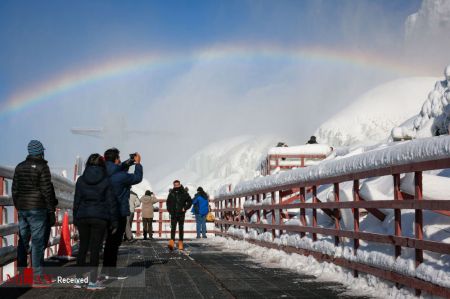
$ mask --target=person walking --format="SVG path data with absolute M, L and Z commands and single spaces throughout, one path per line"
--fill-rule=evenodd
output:
M 36 140 L 31 140 L 28 145 L 28 155 L 25 160 L 17 165 L 15 169 L 12 186 L 12 196 L 14 205 L 18 212 L 19 228 L 19 238 L 17 250 L 17 262 L 20 271 L 27 266 L 27 257 L 29 250 L 29 243 L 31 238 L 31 252 L 33 272 L 37 275 L 42 275 L 42 269 L 44 262 L 44 254 L 46 233 L 50 216 L 49 213 L 53 213 L 57 204 L 51 180 L 51 175 L 48 163 L 44 158 L 44 153 L 45 149 L 40 141 Z
M 118 250 L 122 241 L 126 226 L 127 218 L 130 214 L 129 202 L 131 186 L 140 183 L 143 177 L 143 168 L 141 164 L 141 157 L 139 153 L 135 153 L 133 159 L 128 160 L 121 164 L 119 149 L 112 148 L 105 151 L 104 156 L 106 163 L 106 170 L 116 198 L 118 206 L 118 225 L 117 230 L 108 229 L 105 245 L 103 264 L 103 270 L 106 272 L 105 279 L 125 279 L 125 276 L 118 276 L 117 265 L 117 260 Z M 129 167 L 134 164 L 134 173 L 128 173 Z
M 117 230 L 118 222 L 117 200 L 107 176 L 105 160 L 101 155 L 97 153 L 90 155 L 86 163 L 86 167 L 83 173 L 76 182 L 75 194 L 73 206 L 73 214 L 74 222 L 78 229 L 80 242 L 77 258 L 77 266 L 83 267 L 89 264 L 90 268 L 89 282 L 86 289 L 92 290 L 103 289 L 104 287 L 98 279 L 98 274 L 99 258 L 103 243 L 104 236 L 108 227 L 112 230 Z M 86 264 L 86 258 L 88 250 L 90 253 L 90 261 Z
M 130 207 L 130 214 L 131 215 L 127 216 L 127 220 L 125 232 L 125 236 L 124 237 L 126 241 L 133 241 L 132 224 L 133 224 L 135 208 L 139 207 L 141 203 L 136 193 L 132 191 L 130 191 L 129 205 Z
M 152 238 L 153 240 L 153 231 L 152 224 L 154 216 L 154 209 L 153 204 L 157 203 L 159 201 L 158 200 L 154 194 L 150 190 L 146 190 L 145 195 L 141 198 L 142 206 L 142 215 L 144 235 L 144 240 L 147 240 L 147 234 L 151 240 Z
M 179 230 L 179 234 L 178 249 L 183 251 L 184 247 L 183 243 L 184 231 L 184 225 L 185 215 L 186 211 L 190 208 L 192 204 L 192 200 L 189 194 L 181 184 L 179 180 L 175 180 L 173 183 L 173 188 L 169 194 L 166 203 L 168 212 L 169 212 L 171 220 L 171 238 L 168 245 L 169 249 L 173 251 L 175 244 L 175 238 L 177 223 Z
M 202 238 L 207 238 L 206 233 L 206 217 L 209 211 L 209 198 L 205 191 L 204 191 L 202 187 L 198 187 L 197 192 L 194 197 L 192 204 L 193 206 L 192 211 L 195 216 L 196 224 L 197 238 L 204 237 Z

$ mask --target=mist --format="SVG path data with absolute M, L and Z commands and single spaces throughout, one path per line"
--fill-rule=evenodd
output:
M 154 69 L 136 72 L 84 85 L 30 109 L 23 110 L 4 121 L 0 139 L 9 141 L 2 147 L 2 164 L 14 165 L 26 156 L 26 144 L 31 139 L 41 139 L 47 149 L 46 155 L 54 169 L 71 169 L 77 154 L 84 158 L 94 152 L 103 153 L 106 148 L 113 146 L 120 148 L 123 160 L 130 153 L 138 151 L 142 153 L 145 176 L 152 182 L 183 166 L 187 159 L 203 147 L 221 139 L 244 135 L 273 135 L 290 144 L 303 144 L 320 124 L 348 105 L 362 93 L 380 84 L 398 77 L 440 75 L 442 70 L 450 61 L 447 52 L 450 36 L 438 34 L 427 41 L 429 51 L 422 52 L 420 35 L 411 30 L 405 38 L 405 18 L 420 8 L 420 2 L 402 2 L 344 1 L 338 5 L 331 1 L 308 1 L 300 12 L 293 2 L 248 1 L 241 4 L 248 13 L 240 23 L 220 32 L 223 37 L 219 40 L 213 33 L 197 44 L 186 42 L 186 50 L 181 43 L 171 51 L 189 56 L 185 63 L 160 66 Z M 263 56 L 267 45 L 275 45 L 282 52 L 309 46 L 315 46 L 345 52 L 373 53 L 386 60 L 407 65 L 410 73 L 353 65 L 348 63 Z M 210 49 L 243 44 L 255 54 L 242 57 L 224 55 L 219 59 L 205 59 L 201 53 Z M 148 133 L 127 135 L 110 133 L 102 139 L 72 135 L 69 130 L 74 127 L 87 128 L 104 128 L 114 132 L 123 129 L 145 131 Z M 142 36 L 135 36 L 135 42 L 128 48 L 122 44 L 117 57 L 154 50 L 148 43 L 141 45 L 136 41 Z M 106 45 L 121 44 L 111 31 L 103 40 Z M 216 22 L 227 18 L 228 10 L 219 5 Z M 173 47 L 172 42 L 155 48 Z M 239 7 L 240 1 L 230 6 Z M 108 56 L 114 56 L 109 49 Z M 88 46 L 78 43 L 81 48 Z M 191 53 L 200 53 L 191 57 Z

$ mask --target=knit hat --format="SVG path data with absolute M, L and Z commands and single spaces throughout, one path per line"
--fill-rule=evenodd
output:
M 204 191 L 202 187 L 198 187 L 197 190 L 197 192 L 204 192 Z
M 28 145 L 28 151 L 29 155 L 34 156 L 38 156 L 43 154 L 45 149 L 40 141 L 36 140 L 31 140 Z

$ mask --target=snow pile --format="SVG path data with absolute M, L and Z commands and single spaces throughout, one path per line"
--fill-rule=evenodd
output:
M 304 145 L 287 147 L 275 147 L 270 149 L 268 153 L 270 155 L 323 155 L 327 156 L 332 152 L 332 148 L 330 146 L 322 144 L 308 144 Z
M 319 262 L 310 256 L 308 257 L 297 254 L 289 254 L 279 250 L 260 247 L 244 241 L 237 241 L 220 237 L 216 237 L 211 241 L 228 251 L 243 253 L 248 255 L 255 261 L 266 267 L 279 267 L 292 270 L 302 274 L 313 275 L 320 281 L 334 281 L 344 284 L 349 290 L 348 295 L 353 295 L 368 296 L 382 298 L 410 298 L 414 296 L 414 291 L 407 289 L 397 289 L 394 284 L 389 283 L 369 275 L 360 274 L 358 278 L 353 277 L 352 272 L 328 262 Z
M 433 90 L 431 91 L 423 104 L 419 114 L 402 125 L 393 129 L 391 134 L 393 139 L 395 140 L 419 138 L 448 134 L 448 129 L 450 122 L 450 64 L 444 71 L 444 80 L 436 82 Z
M 253 180 L 242 182 L 236 185 L 230 194 L 227 189 L 222 188 L 216 193 L 216 197 L 242 194 L 268 188 L 280 187 L 284 185 L 315 181 L 332 177 L 377 169 L 394 165 L 403 165 L 408 163 L 448 158 L 450 151 L 450 136 L 441 136 L 437 138 L 427 138 L 405 142 L 399 142 L 357 155 L 347 157 L 340 159 L 328 160 L 317 165 L 285 172 L 273 175 L 257 178 Z
M 245 136 L 241 136 L 233 138 L 227 139 L 214 143 L 195 154 L 187 161 L 183 168 L 164 178 L 154 186 L 158 195 L 166 195 L 170 187 L 171 189 L 173 180 L 178 179 L 191 190 L 196 190 L 197 186 L 202 186 L 207 192 L 214 190 L 219 186 L 231 184 L 234 185 L 243 180 L 247 179 L 251 179 L 259 175 L 258 168 L 263 158 L 265 158 L 268 149 L 276 143 L 275 138 L 268 136 L 263 137 Z
M 394 80 L 379 86 L 369 91 L 354 101 L 351 105 L 337 113 L 336 115 L 321 125 L 316 131 L 314 135 L 317 136 L 320 143 L 325 143 L 334 146 L 345 146 L 361 144 L 373 144 L 387 140 L 390 135 L 392 128 L 401 125 L 405 120 L 410 118 L 417 113 L 417 107 L 421 106 L 428 93 L 432 87 L 439 78 L 429 77 L 413 77 Z

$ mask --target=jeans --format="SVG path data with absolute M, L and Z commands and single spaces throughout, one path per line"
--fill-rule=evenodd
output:
M 179 229 L 179 240 L 182 241 L 183 241 L 184 233 L 184 225 L 185 215 L 186 214 L 182 213 L 171 214 L 171 239 L 174 240 L 175 240 L 176 230 L 177 223 L 178 223 Z
M 195 214 L 196 222 L 197 237 L 198 237 L 202 234 L 203 237 L 206 237 L 206 215 Z
M 31 251 L 32 265 L 34 273 L 40 275 L 42 274 L 42 269 L 44 261 L 45 238 L 45 234 L 47 227 L 47 209 L 33 209 L 29 210 L 18 210 L 19 226 L 19 239 L 17 251 L 17 260 L 19 269 L 27 267 L 27 256 L 29 249 L 29 243 L 31 238 Z
M 125 231 L 125 239 L 127 240 L 131 240 L 133 239 L 132 226 L 133 221 L 134 217 L 134 212 L 133 212 L 129 215 L 131 216 L 127 216 L 127 221 Z
M 101 249 L 102 249 L 103 241 L 107 226 L 108 222 L 106 220 L 95 218 L 86 218 L 82 219 L 79 219 L 78 223 L 79 239 L 80 237 L 79 251 L 77 257 L 77 266 L 83 267 L 87 265 L 91 266 L 90 272 L 90 276 L 89 281 L 93 282 L 97 281 L 98 268 L 99 264 L 99 257 Z M 90 260 L 88 264 L 86 262 L 86 256 L 89 249 L 90 255 Z
M 118 250 L 122 242 L 127 220 L 127 216 L 118 218 L 118 227 L 116 233 L 112 234 L 111 230 L 107 229 L 107 235 L 104 250 L 103 267 L 108 269 L 103 269 L 109 273 L 109 275 L 116 276 L 114 272 L 116 273 L 115 268 L 117 264 L 117 260 Z

